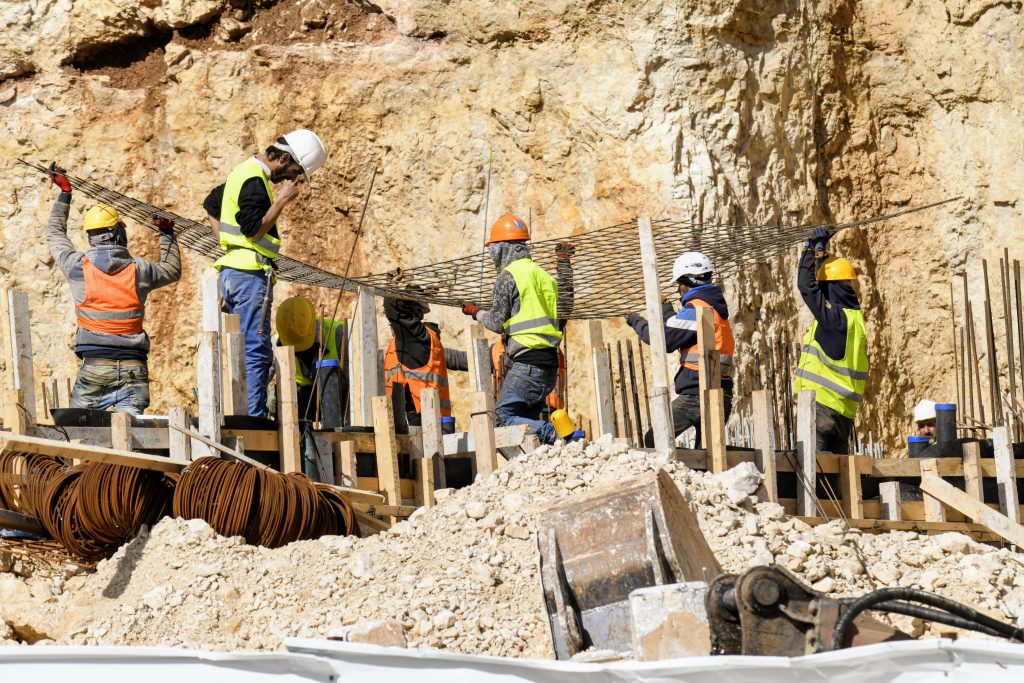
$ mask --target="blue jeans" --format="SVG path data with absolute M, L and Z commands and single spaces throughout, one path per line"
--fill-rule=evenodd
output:
M 264 295 L 268 293 L 267 274 L 263 271 L 242 271 L 224 267 L 219 272 L 219 283 L 224 305 L 228 313 L 239 315 L 241 330 L 245 338 L 246 354 L 246 370 L 249 416 L 266 417 L 268 413 L 267 405 L 269 376 L 273 363 L 270 322 L 270 306 L 267 307 L 267 316 L 263 323 L 263 333 L 259 332 Z M 271 288 L 269 292 L 271 304 L 273 296 Z
M 542 368 L 513 361 L 502 383 L 496 406 L 497 421 L 500 426 L 527 425 L 531 427 L 528 433 L 537 435 L 542 443 L 553 444 L 557 438 L 554 426 L 549 422 L 539 419 L 542 411 L 546 406 L 546 398 L 556 387 L 558 368 Z
M 141 415 L 150 403 L 148 372 L 146 365 L 137 361 L 123 361 L 116 365 L 92 365 L 84 364 L 80 367 L 71 396 L 71 407 L 102 410 L 112 407 L 117 412 Z

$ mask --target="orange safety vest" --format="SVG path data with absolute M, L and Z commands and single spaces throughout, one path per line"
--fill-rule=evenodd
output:
M 559 371 L 555 388 L 546 398 L 546 405 L 552 410 L 565 409 L 566 377 L 566 367 L 565 356 L 559 347 L 558 356 Z M 490 346 L 495 392 L 495 396 L 499 395 L 504 376 L 504 369 L 503 362 L 505 349 L 502 341 L 500 340 Z
M 722 378 L 731 376 L 735 346 L 735 342 L 729 321 L 721 317 L 715 308 L 703 300 L 694 298 L 690 303 L 695 307 L 710 307 L 714 317 L 716 351 L 720 353 L 720 366 Z M 700 357 L 698 344 L 694 343 L 690 348 L 680 349 L 681 361 L 685 368 L 695 371 L 699 371 L 699 361 Z
M 114 275 L 105 273 L 85 258 L 82 264 L 85 288 L 85 297 L 82 303 L 76 305 L 77 325 L 87 331 L 119 335 L 137 334 L 142 332 L 145 309 L 138 296 L 136 285 L 136 267 L 135 262 Z
M 428 327 L 431 343 L 430 353 L 427 363 L 422 367 L 415 369 L 406 368 L 399 362 L 394 337 L 385 351 L 384 360 L 385 382 L 386 395 L 391 396 L 393 384 L 400 384 L 408 386 L 417 413 L 421 413 L 420 392 L 426 388 L 437 388 L 439 393 L 441 416 L 450 417 L 452 406 L 450 397 L 447 370 L 444 357 L 444 350 L 438 334 Z

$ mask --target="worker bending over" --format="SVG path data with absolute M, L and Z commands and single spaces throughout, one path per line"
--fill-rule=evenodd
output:
M 733 386 L 731 373 L 735 343 L 729 320 L 729 311 L 721 287 L 711 282 L 714 270 L 709 258 L 700 252 L 687 252 L 678 257 L 673 264 L 672 276 L 679 289 L 681 308 L 677 314 L 669 303 L 663 309 L 665 331 L 666 351 L 670 353 L 679 350 L 681 358 L 681 366 L 675 377 L 674 385 L 677 395 L 672 404 L 672 416 L 676 437 L 691 427 L 695 428 L 695 443 L 697 448 L 702 447 L 701 420 L 701 401 L 699 385 L 699 361 L 697 308 L 709 308 L 713 313 L 716 349 L 720 355 L 721 388 L 723 389 L 726 421 L 731 414 Z M 648 321 L 637 313 L 627 315 L 626 322 L 636 332 L 643 343 L 650 344 Z M 647 447 L 654 447 L 653 431 L 648 431 L 643 439 Z
M 572 245 L 559 245 L 557 252 L 560 280 L 564 271 L 568 273 L 568 281 L 558 282 L 530 258 L 528 225 L 520 218 L 507 213 L 492 225 L 485 247 L 499 272 L 492 293 L 493 307 L 489 310 L 483 310 L 472 304 L 463 304 L 462 310 L 490 330 L 507 336 L 506 352 L 511 363 L 504 378 L 495 409 L 499 425 L 530 425 L 529 433 L 536 434 L 542 443 L 553 444 L 557 437 L 553 424 L 540 419 L 547 397 L 556 387 L 559 372 L 558 347 L 563 337 L 558 311 L 568 314 L 571 309 L 573 292 L 569 259 L 572 253 Z
M 440 398 L 440 413 L 442 417 L 451 417 L 452 409 L 448 379 L 448 370 L 468 371 L 467 352 L 444 348 L 441 342 L 439 328 L 434 322 L 424 322 L 423 318 L 429 311 L 429 305 L 415 301 L 384 297 L 384 312 L 394 335 L 385 352 L 384 361 L 385 387 L 387 396 L 391 396 L 395 385 L 401 386 L 404 396 L 407 424 L 414 426 L 421 426 L 421 392 L 428 388 L 437 388 Z
M 53 163 L 49 178 L 62 190 L 52 208 L 47 230 L 47 244 L 58 267 L 68 280 L 76 309 L 77 329 L 75 353 L 82 361 L 70 399 L 72 407 L 102 410 L 112 406 L 115 411 L 139 415 L 148 407 L 150 400 L 147 362 L 150 340 L 143 327 L 146 299 L 151 291 L 178 281 L 181 275 L 180 251 L 173 231 L 174 221 L 154 216 L 153 222 L 159 229 L 160 261 L 156 263 L 132 256 L 128 250 L 126 228 L 116 209 L 103 203 L 86 210 L 83 222 L 90 246 L 86 252 L 76 251 L 67 234 L 67 221 L 73 189 L 66 176 Z
M 299 129 L 283 136 L 261 154 L 251 157 L 234 168 L 224 184 L 212 190 L 202 205 L 209 215 L 218 219 L 220 246 L 227 252 L 213 264 L 219 272 L 219 285 L 226 312 L 240 315 L 241 329 L 245 339 L 249 415 L 263 417 L 267 415 L 267 386 L 273 361 L 269 317 L 272 301 L 275 261 L 280 252 L 282 240 L 277 223 L 284 207 L 298 196 L 297 177 L 304 175 L 306 180 L 327 161 L 325 146 L 317 135 L 305 129 Z M 276 197 L 270 183 L 280 184 Z
M 814 390 L 816 395 L 817 451 L 841 454 L 847 453 L 854 420 L 863 395 L 869 367 L 864 318 L 855 289 L 856 275 L 851 263 L 844 258 L 827 257 L 826 250 L 829 235 L 825 228 L 819 226 L 805 246 L 798 269 L 798 290 L 815 319 L 804 337 L 793 391 Z
M 296 381 L 298 388 L 299 420 L 310 422 L 318 421 L 323 429 L 331 429 L 343 426 L 348 392 L 347 370 L 344 363 L 346 344 L 346 321 L 317 317 L 312 302 L 304 297 L 298 296 L 284 300 L 277 309 L 275 343 L 280 346 L 293 346 L 296 362 Z

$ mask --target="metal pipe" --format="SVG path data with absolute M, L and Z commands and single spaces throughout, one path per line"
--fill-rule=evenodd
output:
M 45 538 L 50 536 L 38 520 L 34 517 L 20 513 L 4 509 L 0 509 L 0 528 L 24 532 Z

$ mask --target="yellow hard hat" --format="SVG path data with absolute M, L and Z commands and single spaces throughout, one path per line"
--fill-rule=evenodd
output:
M 294 346 L 297 352 L 306 351 L 312 346 L 315 338 L 316 318 L 315 307 L 306 297 L 296 296 L 287 299 L 280 304 L 276 314 L 276 320 L 277 332 L 282 346 Z
M 108 228 L 124 223 L 115 208 L 109 205 L 103 204 L 97 204 L 88 209 L 84 216 L 84 230 L 89 231 Z
M 818 281 L 838 281 L 857 280 L 857 275 L 850 261 L 844 258 L 836 257 L 829 257 L 823 263 L 816 276 Z

